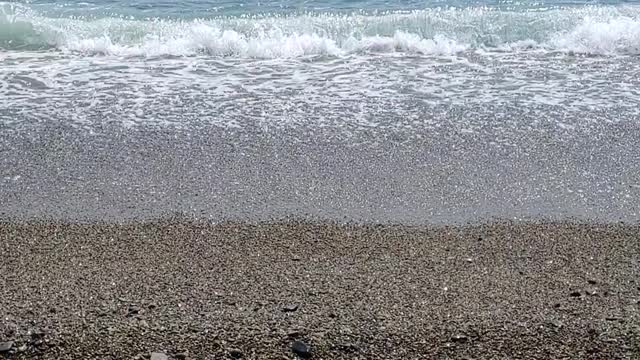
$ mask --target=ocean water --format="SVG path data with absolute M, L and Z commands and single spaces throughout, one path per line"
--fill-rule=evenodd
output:
M 40 123 L 63 122 L 86 128 L 107 122 L 125 125 L 254 127 L 331 126 L 353 131 L 380 126 L 399 129 L 433 127 L 441 113 L 457 107 L 476 106 L 476 113 L 494 116 L 511 108 L 545 112 L 551 107 L 566 114 L 551 121 L 558 125 L 573 125 L 562 118 L 584 121 L 583 112 L 622 113 L 624 119 L 638 115 L 640 96 L 640 3 L 621 1 L 409 1 L 352 0 L 310 1 L 213 1 L 37 0 L 0 3 L 0 123 L 30 126 Z M 473 129 L 473 118 L 458 125 Z M 606 121 L 619 121 L 618 115 Z
M 634 220 L 640 217 L 640 1 L 350 0 L 286 0 L 265 2 L 228 0 L 35 0 L 0 3 L 0 204 L 0 215 L 99 217 L 179 212 L 263 217 L 307 214 L 330 217 L 401 221 L 464 220 L 486 217 L 567 216 Z

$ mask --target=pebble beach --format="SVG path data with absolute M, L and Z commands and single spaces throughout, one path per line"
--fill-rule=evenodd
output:
M 637 225 L 558 222 L 505 222 L 452 226 L 422 226 L 319 223 L 288 220 L 265 223 L 211 223 L 178 219 L 128 223 L 0 222 L 0 356 L 9 359 L 298 359 L 637 359 L 640 355 L 640 262 L 640 229 Z
M 640 0 L 552 0 L 530 1 L 462 0 L 186 0 L 0 0 L 0 360 L 156 360 L 439 359 L 640 360 Z

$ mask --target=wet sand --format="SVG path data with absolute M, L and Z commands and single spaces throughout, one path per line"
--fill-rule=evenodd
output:
M 10 342 L 10 349 L 0 355 L 12 359 L 101 359 L 164 358 L 217 359 L 233 357 L 251 359 L 293 359 L 293 343 L 309 345 L 309 356 L 315 359 L 636 359 L 640 357 L 640 225 L 557 222 L 503 223 L 450 226 L 363 225 L 285 221 L 258 224 L 238 223 L 215 224 L 177 219 L 151 222 L 73 224 L 61 222 L 0 222 L 0 342 Z

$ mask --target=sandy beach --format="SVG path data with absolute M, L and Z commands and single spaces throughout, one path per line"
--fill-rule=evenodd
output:
M 450 226 L 360 225 L 287 221 L 257 224 L 239 223 L 211 224 L 182 219 L 117 225 L 26 222 L 0 222 L 0 331 L 1 355 L 10 359 L 215 359 L 227 358 L 272 359 L 312 358 L 317 359 L 635 359 L 640 357 L 640 279 L 640 229 L 637 225 L 569 223 L 502 223 Z

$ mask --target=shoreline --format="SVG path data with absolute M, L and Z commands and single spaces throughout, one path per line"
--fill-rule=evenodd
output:
M 237 357 L 249 359 L 295 359 L 292 347 L 296 340 L 310 346 L 311 358 L 397 359 L 406 358 L 488 359 L 493 358 L 553 359 L 558 358 L 625 359 L 640 356 L 640 263 L 639 225 L 556 222 L 518 223 L 503 222 L 454 226 L 415 226 L 288 222 L 249 224 L 243 223 L 206 224 L 177 219 L 129 224 L 0 223 L 0 342 L 13 342 L 0 358 L 72 359 L 93 358 L 115 359 L 150 358 L 155 351 L 174 359 L 215 359 Z
M 458 131 L 457 116 L 476 117 L 462 109 L 451 112 L 442 110 L 435 113 L 450 114 L 435 133 L 427 129 L 416 131 L 386 132 L 384 127 L 372 133 L 342 139 L 340 128 L 317 129 L 310 125 L 273 131 L 250 128 L 230 130 L 213 127 L 174 129 L 137 128 L 124 130 L 116 125 L 90 130 L 73 128 L 62 122 L 31 128 L 0 131 L 0 148 L 4 149 L 0 162 L 0 218 L 38 219 L 50 218 L 56 221 L 111 222 L 158 219 L 178 213 L 215 221 L 263 221 L 295 215 L 339 222 L 348 219 L 360 222 L 414 224 L 433 223 L 442 224 L 475 222 L 487 219 L 536 219 L 542 217 L 557 221 L 572 218 L 584 220 L 638 222 L 640 215 L 640 185 L 637 180 L 640 168 L 634 148 L 640 135 L 640 126 L 630 121 L 616 124 L 602 123 L 559 132 L 552 126 L 523 130 L 517 125 L 539 120 L 524 113 L 510 113 L 508 117 L 470 133 Z

